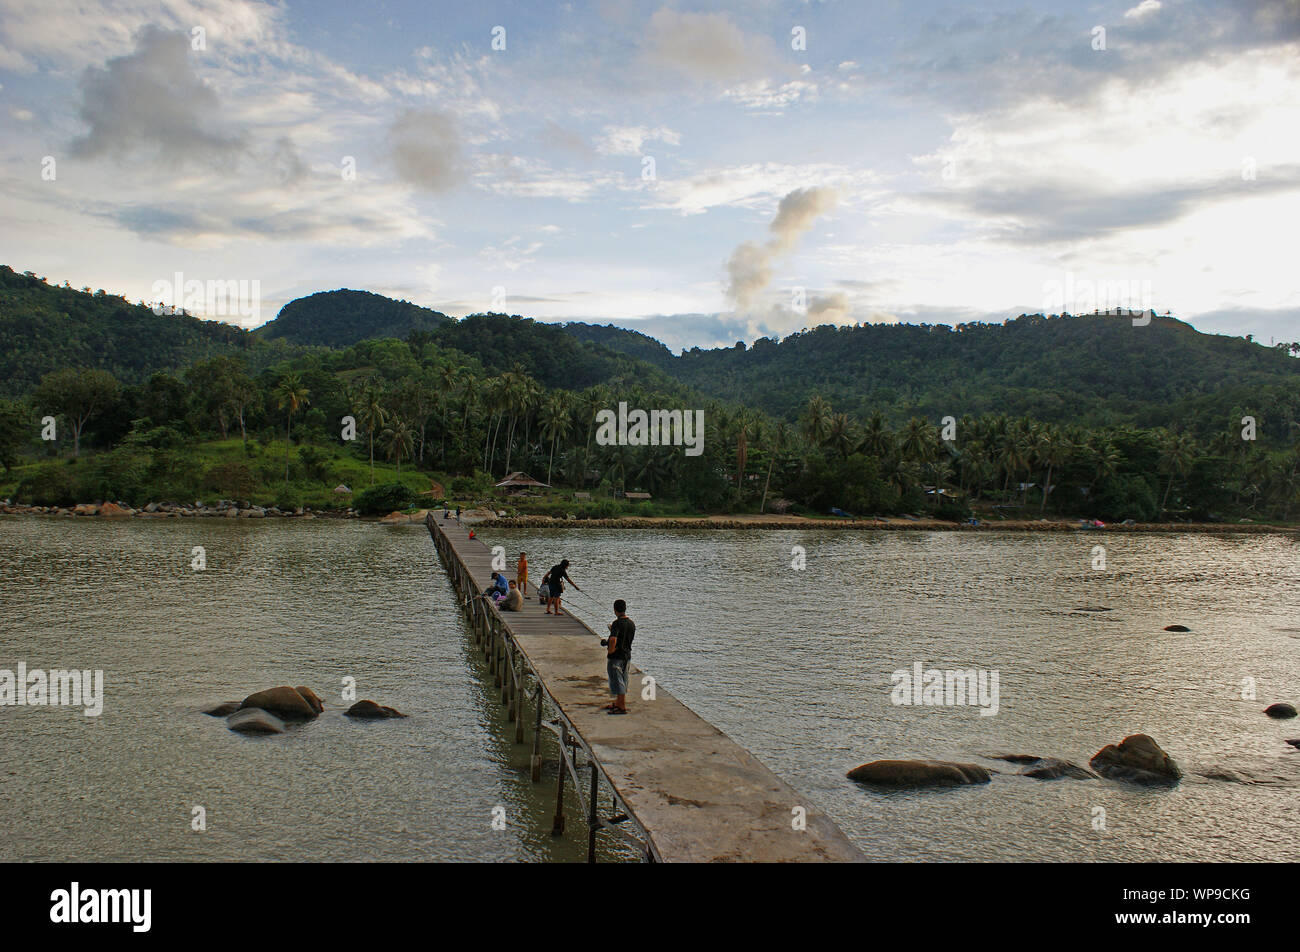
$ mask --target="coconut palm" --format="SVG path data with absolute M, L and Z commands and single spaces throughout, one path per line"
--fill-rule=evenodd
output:
M 291 440 L 292 420 L 295 413 L 309 405 L 309 391 L 304 387 L 298 374 L 289 372 L 281 379 L 274 392 L 277 406 L 287 412 L 286 427 L 285 475 L 286 486 L 289 479 L 289 459 Z
M 803 422 L 803 431 L 809 442 L 815 448 L 820 448 L 826 441 L 830 428 L 832 413 L 829 403 L 816 393 L 808 402 Z
M 550 484 L 557 440 L 567 434 L 572 422 L 572 415 L 573 396 L 566 391 L 556 390 L 548 396 L 542 406 L 540 420 L 543 436 L 551 441 L 546 483 Z
M 388 414 L 382 404 L 383 395 L 373 380 L 368 382 L 361 396 L 361 410 L 362 422 L 368 434 L 370 465 L 370 485 L 375 485 L 374 466 L 374 446 L 376 433 L 384 426 Z
M 407 423 L 399 417 L 394 416 L 390 421 L 381 434 L 381 440 L 390 460 L 394 460 L 397 465 L 397 473 L 399 477 L 402 458 L 413 456 L 413 434 Z
M 1160 471 L 1168 475 L 1166 489 L 1162 497 L 1161 512 L 1166 510 L 1169 496 L 1175 476 L 1185 476 L 1190 469 L 1195 456 L 1195 445 L 1188 433 L 1174 435 L 1166 434 L 1161 441 L 1159 467 Z

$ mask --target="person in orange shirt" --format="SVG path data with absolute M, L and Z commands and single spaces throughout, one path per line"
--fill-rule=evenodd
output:
M 521 551 L 516 569 L 516 583 L 524 596 L 527 596 L 528 561 L 527 563 L 526 553 Z

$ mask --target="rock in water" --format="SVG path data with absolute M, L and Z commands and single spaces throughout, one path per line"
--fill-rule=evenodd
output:
M 1065 777 L 1076 779 L 1096 779 L 1096 774 L 1073 763 L 1055 758 L 1043 758 L 1040 763 L 1023 771 L 1020 775 L 1042 780 L 1050 780 Z
M 1162 630 L 1169 632 L 1189 632 L 1190 630 L 1188 627 L 1176 624 L 1167 626 Z
M 227 701 L 203 711 L 203 713 L 216 717 L 226 717 L 234 713 L 241 708 L 241 701 Z
M 1285 742 L 1295 748 L 1300 749 L 1300 738 L 1295 739 L 1287 739 Z
M 409 716 L 390 707 L 382 706 L 370 700 L 360 700 L 353 705 L 345 713 L 348 717 L 366 719 L 402 718 Z
M 952 786 L 987 783 L 991 780 L 990 772 L 986 768 L 972 764 L 911 760 L 879 760 L 856 767 L 847 774 L 848 778 L 858 782 L 891 787 Z
M 997 759 L 1022 765 L 1036 763 L 1044 758 L 1035 755 L 1021 754 L 997 754 L 995 755 L 990 755 L 990 759 Z
M 241 708 L 260 708 L 286 719 L 311 719 L 316 717 L 318 713 L 308 701 L 292 687 L 280 686 L 249 695 L 241 702 Z
M 257 708 L 243 708 L 227 718 L 227 725 L 233 731 L 248 734 L 276 734 L 283 733 L 285 729 L 284 723 L 278 718 L 264 710 Z
M 1271 717 L 1280 719 L 1293 718 L 1297 716 L 1297 710 L 1293 705 L 1286 703 L 1281 702 L 1272 704 L 1264 710 L 1265 714 Z
M 310 705 L 317 714 L 323 713 L 324 708 L 323 702 L 319 697 L 312 689 L 302 686 L 297 686 L 295 689 L 300 696 Z
M 1177 783 L 1183 774 L 1174 760 L 1168 756 L 1152 738 L 1142 733 L 1126 736 L 1118 745 L 1108 745 L 1099 751 L 1090 761 L 1090 765 L 1097 774 L 1110 779 L 1142 784 L 1166 784 Z

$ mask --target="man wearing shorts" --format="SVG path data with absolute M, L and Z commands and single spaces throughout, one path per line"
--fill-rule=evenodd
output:
M 635 624 L 626 614 L 626 602 L 620 598 L 613 605 L 617 619 L 609 625 L 609 638 L 602 642 L 607 648 L 607 669 L 611 696 L 615 698 L 607 709 L 608 714 L 621 715 L 627 714 L 626 699 L 630 653 L 635 633 Z
M 523 596 L 527 596 L 527 587 L 528 565 L 526 553 L 521 551 L 516 569 L 516 582 Z

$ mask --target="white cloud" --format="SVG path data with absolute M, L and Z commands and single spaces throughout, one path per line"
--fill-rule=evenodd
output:
M 638 156 L 643 154 L 645 142 L 656 141 L 675 147 L 681 143 L 680 134 L 665 126 L 652 127 L 642 126 L 605 126 L 596 141 L 596 149 L 599 154 L 617 156 Z
M 1137 19 L 1145 17 L 1161 9 L 1162 3 L 1158 0 L 1143 0 L 1138 5 L 1124 12 L 1125 19 Z

